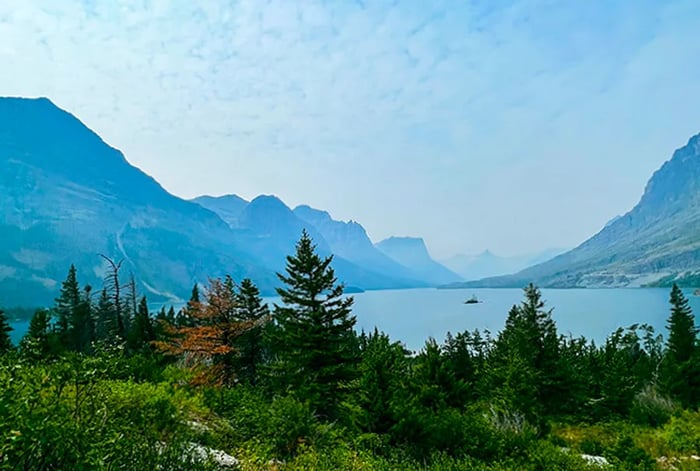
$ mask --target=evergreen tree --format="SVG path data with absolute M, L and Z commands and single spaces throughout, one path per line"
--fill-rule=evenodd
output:
M 402 408 L 400 403 L 409 379 L 409 371 L 408 352 L 400 342 L 391 342 L 387 334 L 381 333 L 375 328 L 374 332 L 369 335 L 363 333 L 360 337 L 361 361 L 359 368 L 360 373 L 357 398 L 360 412 L 359 417 L 359 424 L 365 432 L 382 434 L 387 433 L 393 428 L 400 418 L 397 408 Z
M 666 346 L 666 352 L 662 367 L 662 380 L 670 394 L 681 401 L 683 405 L 687 406 L 698 403 L 700 392 L 700 372 L 697 363 L 697 339 L 698 329 L 695 324 L 695 318 L 687 300 L 678 286 L 674 282 L 670 296 L 671 312 L 667 326 L 669 334 Z
M 124 331 L 128 335 L 131 331 L 133 322 L 138 312 L 139 306 L 138 292 L 136 282 L 133 273 L 130 273 L 129 280 L 124 287 L 123 318 Z
M 71 319 L 69 327 L 72 334 L 72 348 L 79 352 L 86 353 L 91 351 L 92 347 L 92 343 L 95 339 L 95 323 L 93 317 L 93 310 L 91 296 L 91 288 L 88 284 L 83 291 L 83 294 Z
M 690 360 L 696 347 L 696 342 L 698 330 L 695 324 L 695 319 L 691 309 L 687 300 L 678 286 L 674 282 L 670 296 L 671 312 L 667 326 L 669 333 L 667 344 L 667 356 L 674 364 L 681 364 Z
M 253 327 L 241 335 L 236 342 L 238 347 L 238 357 L 236 361 L 239 379 L 254 386 L 258 382 L 259 370 L 265 359 L 265 347 L 263 339 L 263 332 L 270 313 L 267 304 L 263 304 L 259 290 L 251 280 L 246 278 L 241 283 L 237 297 L 238 305 L 236 312 L 237 320 L 246 323 L 251 323 Z
M 117 341 L 118 337 L 118 326 L 115 308 L 109 295 L 106 288 L 101 291 L 95 311 L 96 325 L 96 339 L 105 342 L 111 343 Z
M 190 298 L 184 307 L 175 315 L 174 309 L 171 305 L 172 316 L 177 326 L 184 327 L 194 327 L 198 321 L 196 314 L 201 310 L 201 305 L 202 303 L 200 297 L 199 287 L 197 283 L 195 283 L 192 289 Z M 170 318 L 170 311 L 168 315 Z
M 55 338 L 56 334 L 51 331 L 51 311 L 44 309 L 38 309 L 33 315 L 30 321 L 29 327 L 27 332 L 20 343 L 20 349 L 23 355 L 30 359 L 37 360 L 48 358 L 56 347 L 55 342 Z
M 500 333 L 495 345 L 493 378 L 504 387 L 503 391 L 507 391 L 507 400 L 531 420 L 539 422 L 539 426 L 544 426 L 545 405 L 553 410 L 560 399 L 558 391 L 562 384 L 558 378 L 559 342 L 555 324 L 551 317 L 551 310 L 544 310 L 545 305 L 539 289 L 531 284 L 524 289 L 525 299 L 520 306 L 513 306 L 507 318 L 504 330 Z
M 10 325 L 8 320 L 3 310 L 0 308 L 0 354 L 4 354 L 14 350 L 14 347 L 11 340 L 9 333 L 14 330 Z
M 73 333 L 71 327 L 77 323 L 75 317 L 81 301 L 80 290 L 79 284 L 77 278 L 77 272 L 75 266 L 71 264 L 66 279 L 63 281 L 59 296 L 56 301 L 54 310 L 56 314 L 56 329 L 61 336 L 61 340 L 66 348 L 72 348 L 74 343 Z
M 276 327 L 272 332 L 272 343 L 276 350 L 278 362 L 272 371 L 279 385 L 295 391 L 302 400 L 307 400 L 320 416 L 331 419 L 338 418 L 341 403 L 345 398 L 351 381 L 356 377 L 359 358 L 357 337 L 353 330 L 356 319 L 351 313 L 353 297 L 343 297 L 343 285 L 338 283 L 331 265 L 332 256 L 322 258 L 316 253 L 314 244 L 305 230 L 296 246 L 296 254 L 287 258 L 286 275 L 277 274 L 286 287 L 276 289 L 284 305 L 275 307 L 274 315 Z
M 134 317 L 129 335 L 129 346 L 131 351 L 136 352 L 147 352 L 151 350 L 151 342 L 156 340 L 156 334 L 149 313 L 147 301 L 145 296 L 141 298 L 137 308 L 136 313 Z

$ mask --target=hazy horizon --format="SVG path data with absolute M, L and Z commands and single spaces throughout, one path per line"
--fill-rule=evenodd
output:
M 700 49 L 700 4 L 692 1 L 584 2 L 507 1 L 496 6 L 491 2 L 307 2 L 207 1 L 196 4 L 166 0 L 149 2 L 37 1 L 0 5 L 0 60 L 11 73 L 0 75 L 0 95 L 45 96 L 77 117 L 177 197 L 236 194 L 248 200 L 260 194 L 275 194 L 292 207 L 303 204 L 328 211 L 335 219 L 360 221 L 374 242 L 393 235 L 423 237 L 432 255 L 441 260 L 457 253 L 476 254 L 486 249 L 503 256 L 535 253 L 548 248 L 575 247 L 602 228 L 608 220 L 633 208 L 653 172 L 693 135 L 700 132 L 700 109 L 691 98 L 700 94 L 700 65 L 694 53 Z

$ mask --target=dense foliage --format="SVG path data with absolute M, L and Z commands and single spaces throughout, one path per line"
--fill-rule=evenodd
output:
M 146 298 L 137 294 L 133 276 L 124 284 L 120 263 L 112 261 L 105 285 L 98 293 L 79 285 L 77 270 L 71 266 L 53 307 L 35 311 L 24 339 L 15 347 L 9 342 L 7 319 L 0 310 L 0 469 L 215 469 L 225 466 L 213 449 L 235 456 L 241 469 L 451 469 L 559 470 L 595 469 L 604 460 L 611 469 L 696 469 L 700 442 L 700 349 L 695 319 L 681 290 L 673 286 L 667 340 L 647 325 L 635 325 L 614 331 L 602 345 L 560 334 L 538 288 L 531 285 L 524 289 L 524 301 L 510 310 L 503 330 L 496 335 L 478 331 L 449 334 L 443 344 L 431 339 L 415 354 L 380 331 L 356 333 L 352 302 L 334 276 L 331 257 L 320 257 L 307 233 L 303 234 L 281 277 L 281 305 L 268 308 L 251 280 L 213 279 L 203 286 L 194 285 L 190 301 L 178 312 L 171 308 L 150 314 Z

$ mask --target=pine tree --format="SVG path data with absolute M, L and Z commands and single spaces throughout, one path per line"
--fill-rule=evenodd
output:
M 664 360 L 662 366 L 662 380 L 668 392 L 686 406 L 697 403 L 700 395 L 700 369 L 697 364 L 697 339 L 698 329 L 695 324 L 695 318 L 687 300 L 678 286 L 674 282 L 670 296 L 671 312 L 667 326 L 669 333 Z
M 400 342 L 392 342 L 385 333 L 381 333 L 376 329 L 368 335 L 363 332 L 360 337 L 361 359 L 357 399 L 360 412 L 358 421 L 364 432 L 386 434 L 393 428 L 400 418 L 397 409 L 401 409 L 401 395 L 406 389 L 410 372 L 408 358 L 409 353 Z
M 56 314 L 56 329 L 60 335 L 65 348 L 72 349 L 74 342 L 73 333 L 70 327 L 76 324 L 75 316 L 81 301 L 79 284 L 77 278 L 77 272 L 75 266 L 71 264 L 66 279 L 63 281 L 59 296 L 56 300 L 56 304 L 54 310 Z
M 667 344 L 667 356 L 676 364 L 681 364 L 690 360 L 696 347 L 696 342 L 698 330 L 695 324 L 695 319 L 691 309 L 687 300 L 678 286 L 674 282 L 670 296 L 671 312 L 667 326 L 669 333 Z
M 238 321 L 252 323 L 253 327 L 238 338 L 237 342 L 239 353 L 236 362 L 239 377 L 241 381 L 254 385 L 258 382 L 259 370 L 265 359 L 265 347 L 263 337 L 263 331 L 270 314 L 267 304 L 263 304 L 259 290 L 251 280 L 246 278 L 241 283 L 237 297 L 238 307 L 235 314 Z
M 194 327 L 197 321 L 197 316 L 195 315 L 201 308 L 201 302 L 198 283 L 195 283 L 192 289 L 191 295 L 186 305 L 178 312 L 177 316 L 175 316 L 174 309 L 171 305 L 170 311 L 172 311 L 173 317 L 177 326 Z M 170 312 L 168 313 L 170 318 Z
M 112 343 L 118 340 L 118 329 L 115 308 L 109 295 L 106 288 L 101 291 L 95 311 L 96 325 L 96 339 L 105 342 Z
M 343 285 L 338 283 L 331 265 L 333 256 L 322 258 L 316 253 L 314 244 L 305 230 L 296 246 L 296 255 L 287 257 L 286 275 L 278 274 L 279 279 L 287 286 L 276 289 L 284 305 L 275 307 L 274 315 L 276 326 L 271 333 L 278 360 L 272 372 L 279 386 L 295 391 L 302 400 L 307 400 L 320 416 L 331 419 L 338 418 L 340 406 L 346 395 L 351 381 L 356 378 L 359 357 L 357 337 L 353 330 L 357 319 L 350 313 L 354 298 L 343 296 Z
M 20 343 L 20 350 L 25 357 L 35 360 L 45 359 L 51 355 L 53 348 L 55 348 L 54 341 L 56 334 L 51 331 L 51 311 L 44 309 L 38 309 L 33 315 L 30 321 L 29 327 L 27 332 Z
M 0 354 L 4 354 L 14 350 L 14 347 L 9 333 L 14 330 L 10 325 L 8 320 L 3 310 L 0 308 Z
M 148 352 L 151 348 L 151 342 L 156 340 L 156 334 L 149 313 L 146 296 L 143 296 L 138 304 L 129 335 L 129 346 L 131 351 L 136 352 Z
M 531 420 L 540 422 L 543 427 L 544 406 L 554 409 L 561 397 L 556 396 L 558 389 L 562 386 L 557 379 L 559 352 L 559 340 L 555 324 L 551 317 L 551 310 L 544 310 L 545 305 L 539 289 L 531 284 L 524 289 L 525 299 L 520 306 L 513 306 L 508 315 L 504 329 L 499 335 L 495 345 L 493 375 L 497 382 L 501 384 L 503 391 L 508 391 L 507 395 L 512 404 Z
M 139 306 L 138 292 L 136 282 L 133 273 L 130 273 L 129 280 L 124 287 L 123 318 L 124 332 L 128 334 L 131 330 L 132 324 L 138 312 Z
M 69 328 L 72 333 L 72 348 L 79 352 L 86 353 L 92 351 L 92 343 L 95 339 L 95 323 L 93 317 L 93 310 L 91 296 L 92 289 L 88 284 L 84 289 L 80 300 L 70 322 Z

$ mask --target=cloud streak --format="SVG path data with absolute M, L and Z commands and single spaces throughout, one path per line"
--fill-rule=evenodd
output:
M 334 216 L 362 221 L 375 239 L 394 234 L 421 234 L 438 255 L 488 248 L 511 253 L 579 243 L 611 217 L 633 205 L 651 171 L 700 127 L 700 112 L 691 99 L 700 92 L 700 67 L 694 55 L 700 48 L 700 8 L 691 1 L 589 2 L 511 1 L 503 2 L 267 1 L 36 1 L 0 6 L 0 60 L 13 73 L 0 75 L 0 91 L 13 95 L 45 95 L 71 111 L 175 193 L 187 197 L 202 193 L 278 194 L 291 204 L 307 203 L 329 209 Z

